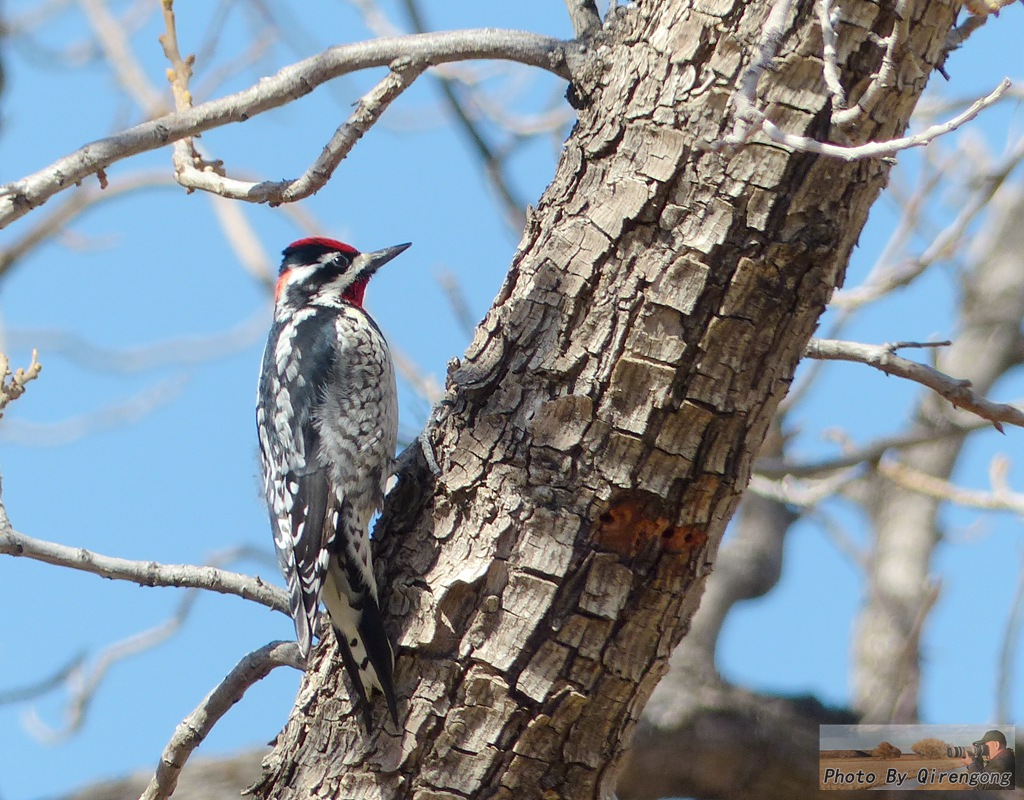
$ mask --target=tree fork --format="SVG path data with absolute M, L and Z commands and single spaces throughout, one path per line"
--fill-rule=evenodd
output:
M 758 137 L 735 151 L 713 149 L 732 129 L 730 101 L 771 8 L 765 0 L 663 0 L 614 11 L 572 83 L 580 120 L 566 145 L 555 177 L 533 212 L 504 285 L 462 360 L 449 373 L 447 395 L 428 434 L 441 472 L 433 482 L 423 463 L 407 466 L 387 504 L 377 548 L 385 606 L 399 651 L 396 680 L 403 729 L 396 732 L 377 708 L 377 733 L 367 738 L 352 714 L 333 646 L 320 649 L 254 794 L 265 798 L 320 797 L 602 797 L 610 795 L 638 717 L 684 632 L 765 432 L 889 171 L 887 161 L 843 161 L 788 150 Z M 831 141 L 831 100 L 822 75 L 821 36 L 812 0 L 797 1 L 772 67 L 761 76 L 756 102 L 776 125 L 798 135 Z M 880 87 L 871 111 L 852 129 L 855 143 L 900 137 L 943 47 L 959 6 L 918 0 L 907 3 L 909 36 L 895 54 L 895 85 Z M 882 62 L 880 40 L 897 24 L 891 11 L 871 2 L 844 2 L 838 45 L 840 71 L 852 103 Z

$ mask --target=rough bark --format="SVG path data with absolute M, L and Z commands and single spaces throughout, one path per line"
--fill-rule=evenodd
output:
M 769 593 L 781 575 L 784 538 L 798 517 L 786 504 L 748 492 L 739 507 L 729 543 L 720 553 L 688 632 L 671 657 L 668 675 L 657 685 L 646 707 L 617 786 L 618 795 L 626 800 L 653 800 L 664 797 L 717 797 L 791 800 L 799 797 L 818 796 L 818 725 L 857 722 L 852 712 L 827 708 L 811 697 L 790 698 L 761 695 L 728 684 L 719 674 L 714 657 L 724 621 L 737 603 Z M 777 418 L 759 456 L 783 456 L 783 440 Z
M 433 482 L 422 461 L 405 468 L 385 510 L 378 556 L 392 632 L 399 646 L 396 681 L 402 726 L 396 731 L 378 708 L 376 733 L 364 735 L 350 708 L 332 648 L 320 648 L 255 794 L 262 797 L 597 797 L 610 795 L 638 718 L 698 602 L 702 584 L 779 400 L 888 173 L 884 162 L 844 163 L 754 142 L 732 154 L 709 149 L 731 129 L 727 104 L 770 8 L 763 2 L 661 0 L 623 8 L 595 40 L 571 90 L 580 115 L 552 183 L 531 216 L 506 282 L 461 363 L 451 368 L 446 397 L 428 434 L 441 471 Z M 829 102 L 821 77 L 820 38 L 811 1 L 801 0 L 776 62 L 759 86 L 771 119 L 793 133 L 829 137 Z M 907 3 L 910 37 L 897 55 L 898 79 L 856 131 L 858 141 L 901 135 L 956 13 L 952 4 L 920 1 Z M 892 30 L 892 11 L 867 2 L 845 2 L 840 56 L 848 86 L 863 85 L 880 63 L 877 37 Z
M 777 578 L 782 541 L 795 516 L 784 504 L 747 492 L 736 516 L 732 543 L 721 551 L 689 632 L 671 658 L 670 671 L 651 695 L 617 788 L 620 798 L 639 800 L 676 796 L 783 799 L 818 795 L 817 726 L 859 721 L 853 709 L 827 709 L 812 698 L 787 698 L 752 694 L 722 682 L 714 668 L 713 655 L 722 624 L 736 600 L 765 593 Z M 873 477 L 859 490 L 882 544 L 868 577 L 887 576 L 882 586 L 895 586 L 899 593 L 872 591 L 862 615 L 855 657 L 861 711 L 876 721 L 886 721 L 893 709 L 912 712 L 898 721 L 914 721 L 918 686 L 919 639 L 911 633 L 919 628 L 932 552 L 941 540 L 935 523 L 940 501 L 915 495 L 882 477 Z M 940 352 L 941 368 L 970 379 L 975 390 L 986 394 L 1004 372 L 1019 364 L 1024 351 L 1020 329 L 1024 313 L 1024 294 L 1021 290 L 1024 237 L 1019 224 L 1024 198 L 1015 194 L 999 206 L 990 227 L 981 230 L 960 280 L 964 291 L 953 346 Z M 966 434 L 941 447 L 916 448 L 902 461 L 930 474 L 949 475 L 962 450 Z M 953 409 L 930 391 L 922 395 L 915 416 L 921 426 L 942 429 Z M 750 770 L 722 770 L 722 760 L 737 752 L 758 755 L 743 762 Z M 769 435 L 759 457 L 781 457 L 781 437 Z M 924 563 L 912 563 L 897 545 L 917 553 Z M 869 633 L 882 641 L 878 646 L 867 646 Z

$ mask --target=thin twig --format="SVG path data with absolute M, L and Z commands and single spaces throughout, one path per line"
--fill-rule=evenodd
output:
M 924 342 L 912 341 L 896 341 L 881 346 L 888 352 L 893 353 L 901 349 L 932 349 L 948 347 L 952 345 L 952 340 L 940 340 L 936 341 L 928 341 Z
M 734 110 L 735 120 L 732 132 L 723 139 L 723 144 L 730 147 L 737 147 L 746 142 L 763 119 L 763 115 L 756 107 L 755 101 L 757 85 L 761 76 L 770 66 L 777 53 L 788 24 L 793 0 L 775 0 L 763 27 L 757 50 L 740 79 L 737 90 L 730 99 Z
M 83 652 L 75 655 L 64 665 L 51 675 L 45 677 L 30 684 L 0 691 L 0 706 L 24 702 L 44 695 L 65 684 L 69 677 L 79 669 L 87 656 Z
M 872 292 L 880 290 L 882 286 L 889 286 L 892 273 L 890 265 L 896 261 L 899 254 L 906 252 L 910 242 L 915 235 L 925 235 L 924 217 L 928 201 L 934 198 L 939 185 L 952 171 L 954 161 L 943 160 L 940 164 L 932 157 L 937 148 L 928 148 L 924 151 L 918 182 L 912 193 L 901 205 L 902 212 L 900 220 L 861 285 L 849 290 L 841 290 L 834 296 L 832 305 L 838 309 L 837 318 L 834 322 L 828 338 L 837 338 L 837 334 L 849 323 L 858 307 L 869 301 L 867 296 L 862 302 L 850 302 L 852 296 L 870 286 Z M 891 289 L 899 288 L 901 284 L 896 283 Z M 929 252 L 938 252 L 929 247 Z M 883 296 L 879 294 L 871 297 Z
M 476 328 L 476 322 L 470 310 L 463 288 L 455 274 L 446 268 L 439 268 L 435 274 L 436 279 L 442 290 L 448 303 L 450 310 L 462 333 L 470 339 Z
M 102 555 L 82 548 L 72 547 L 29 537 L 12 529 L 4 514 L 0 514 L 0 555 L 26 557 L 54 565 L 72 568 L 110 579 L 123 580 L 150 587 L 161 586 L 202 589 L 241 597 L 285 614 L 289 614 L 287 597 L 284 590 L 264 583 L 258 578 L 210 567 L 137 561 Z
M 35 733 L 46 742 L 58 742 L 80 730 L 95 696 L 110 670 L 118 663 L 140 653 L 148 651 L 168 640 L 180 630 L 188 620 L 201 590 L 192 588 L 185 591 L 177 609 L 171 617 L 148 629 L 134 634 L 104 647 L 91 659 L 87 669 L 84 654 L 75 664 L 75 668 L 66 670 L 64 683 L 68 688 L 69 697 L 64 714 L 65 720 L 61 728 L 54 728 L 46 724 L 35 714 L 32 718 L 32 726 Z M 229 549 L 211 556 L 205 566 L 221 567 L 243 558 L 252 558 L 264 561 L 273 561 L 269 554 L 251 547 L 243 546 Z M 51 683 L 50 689 L 59 684 Z
M 853 468 L 838 470 L 823 477 L 796 481 L 787 476 L 780 479 L 770 479 L 762 475 L 752 475 L 748 489 L 760 496 L 805 509 L 811 509 L 827 499 L 834 496 L 845 486 L 859 477 L 860 471 Z
M 492 123 L 517 139 L 521 139 L 546 134 L 558 136 L 559 146 L 562 140 L 562 134 L 575 118 L 575 111 L 564 103 L 561 95 L 555 95 L 553 104 L 546 109 L 533 114 L 510 112 L 508 105 L 503 99 L 495 99 L 482 92 L 475 92 L 473 96 L 473 106 Z
M 11 421 L 0 430 L 0 439 L 6 442 L 16 442 L 35 447 L 65 445 L 101 431 L 123 427 L 141 419 L 178 398 L 188 383 L 190 376 L 183 372 L 158 381 L 123 400 L 55 422 L 38 423 L 20 419 Z
M 193 72 L 194 56 L 183 58 L 179 48 L 174 10 L 174 0 L 163 0 L 162 8 L 165 27 L 165 31 L 159 38 L 166 57 L 171 65 L 171 70 L 168 75 L 175 101 L 175 106 L 179 111 L 192 107 L 192 98 L 190 90 L 190 83 Z
M 772 457 L 757 459 L 754 468 L 757 474 L 774 479 L 790 476 L 801 478 L 821 475 L 854 466 L 865 464 L 875 464 L 889 452 L 913 448 L 921 445 L 964 436 L 992 424 L 987 420 L 978 418 L 969 420 L 961 424 L 950 424 L 946 427 L 915 431 L 908 434 L 880 438 L 863 446 L 852 448 L 838 456 L 812 461 L 795 461 L 788 459 Z
M 196 156 L 185 154 L 176 161 L 176 176 L 180 184 L 190 190 L 203 190 L 223 197 L 274 206 L 303 199 L 317 192 L 330 180 L 336 169 L 358 141 L 380 117 L 394 99 L 407 89 L 426 67 L 395 63 L 387 76 L 361 98 L 354 112 L 344 124 L 339 127 L 314 163 L 299 178 L 280 181 L 249 182 L 227 177 L 222 169 L 196 168 Z
M 70 697 L 65 708 L 63 724 L 59 727 L 53 727 L 45 723 L 34 712 L 30 718 L 30 730 L 41 740 L 49 744 L 55 744 L 65 740 L 81 729 L 97 691 L 112 668 L 118 663 L 138 654 L 152 649 L 171 638 L 182 626 L 189 616 L 197 598 L 197 589 L 187 591 L 177 611 L 168 619 L 146 630 L 134 634 L 103 648 L 93 660 L 88 672 L 81 665 L 69 675 L 66 684 L 69 688 Z
M 290 666 L 299 670 L 304 669 L 296 642 L 277 642 L 270 643 L 246 655 L 230 672 L 177 727 L 162 754 L 152 779 L 139 800 L 164 800 L 174 792 L 181 770 L 192 753 L 206 737 L 215 725 L 244 695 L 248 688 L 264 678 L 277 667 Z
M 3 415 L 3 411 L 9 403 L 23 395 L 27 383 L 38 378 L 42 368 L 37 359 L 37 352 L 33 349 L 30 366 L 26 369 L 19 368 L 13 372 L 10 370 L 9 359 L 5 354 L 0 353 L 0 419 Z
M 70 223 L 89 210 L 102 203 L 141 189 L 174 187 L 174 181 L 164 172 L 146 170 L 121 176 L 115 184 L 103 190 L 95 183 L 86 184 L 76 188 L 61 203 L 39 219 L 34 219 L 32 225 L 18 237 L 0 250 L 0 278 L 22 259 L 40 245 L 62 234 Z
M 897 139 L 850 146 L 838 145 L 784 132 L 758 111 L 754 112 L 760 123 L 760 130 L 773 141 L 799 152 L 814 153 L 850 162 L 865 159 L 889 158 L 904 150 L 924 146 L 939 137 L 955 130 L 973 119 L 982 111 L 997 102 L 1013 84 L 1005 77 L 994 90 L 971 105 L 968 109 L 947 122 L 934 125 L 919 133 Z M 727 137 L 726 144 L 731 144 Z
M 999 431 L 1003 432 L 1002 422 L 1024 427 L 1024 411 L 1012 405 L 993 402 L 973 391 L 969 381 L 953 378 L 929 366 L 894 355 L 895 345 L 870 345 L 845 341 L 817 339 L 810 342 L 805 352 L 806 357 L 817 359 L 850 361 L 869 365 L 888 374 L 908 379 L 926 386 L 947 399 L 953 404 L 991 422 Z M 909 343 L 900 343 L 900 347 L 906 347 Z
M 396 347 L 392 347 L 392 354 L 397 374 L 405 380 L 416 395 L 424 400 L 428 410 L 444 398 L 444 389 L 433 375 L 423 372 L 416 362 L 401 349 Z M 415 428 L 417 434 L 422 428 L 422 423 L 418 422 Z
M 837 37 L 835 28 L 839 21 L 839 9 L 833 7 L 830 0 L 815 0 L 815 10 L 818 18 L 823 40 L 823 73 L 826 85 L 832 95 L 833 109 L 845 109 L 847 105 L 846 95 L 841 83 L 840 72 L 836 47 Z
M 139 62 L 132 52 L 129 37 L 124 28 L 111 12 L 103 0 L 77 0 L 95 36 L 106 62 L 111 68 L 120 85 L 149 118 L 167 113 L 170 109 L 163 96 L 153 88 Z
M 179 48 L 174 7 L 174 0 L 162 0 L 162 10 L 165 29 L 159 40 L 167 59 L 171 66 L 167 73 L 167 78 L 171 86 L 175 109 L 180 112 L 189 110 L 193 105 L 190 83 L 193 74 L 194 56 L 183 58 Z M 198 150 L 193 137 L 189 136 L 175 141 L 172 148 L 172 161 L 174 165 L 175 179 L 183 185 L 182 176 L 190 171 L 197 172 L 207 170 L 215 173 L 220 171 L 220 163 L 216 161 L 206 161 Z
M 215 194 L 209 194 L 209 198 L 216 218 L 226 241 L 233 250 L 238 261 L 249 274 L 269 292 L 275 284 L 277 270 L 261 242 L 258 233 L 245 215 L 244 206 L 231 202 Z M 265 318 L 261 328 L 266 329 Z
M 855 122 L 863 115 L 870 114 L 881 98 L 883 90 L 893 85 L 897 67 L 895 61 L 896 50 L 907 35 L 909 26 L 908 0 L 898 0 L 892 13 L 894 18 L 892 30 L 888 36 L 881 40 L 885 45 L 882 62 L 877 73 L 874 74 L 867 88 L 851 107 L 835 111 L 832 116 L 833 125 L 847 126 Z
M 984 510 L 1010 511 L 1024 516 L 1024 494 L 1013 492 L 1005 488 L 1001 489 L 994 487 L 990 490 L 974 490 L 957 486 L 949 481 L 921 471 L 895 460 L 881 460 L 877 466 L 877 472 L 905 489 L 933 498 L 953 503 L 960 506 Z M 993 469 L 1000 469 L 994 463 Z
M 207 335 L 175 338 L 166 341 L 132 347 L 113 348 L 97 345 L 70 331 L 46 328 L 14 329 L 6 334 L 12 346 L 20 347 L 30 343 L 37 343 L 49 354 L 62 356 L 89 370 L 115 374 L 130 374 L 178 366 L 193 366 L 241 352 L 265 336 L 270 317 L 269 309 L 263 308 L 228 330 Z
M 931 265 L 941 259 L 948 258 L 953 250 L 960 242 L 971 222 L 988 206 L 991 199 L 1024 158 L 1024 137 L 1021 137 L 1013 148 L 1000 164 L 981 180 L 977 188 L 963 204 L 955 219 L 937 236 L 920 256 L 909 260 L 896 269 L 869 280 L 863 285 L 847 291 L 840 291 L 833 297 L 832 304 L 843 309 L 853 309 L 879 298 L 898 288 L 905 287 L 922 274 Z
M 472 118 L 458 94 L 456 88 L 459 83 L 450 76 L 437 73 L 436 78 L 449 109 L 475 149 L 484 167 L 485 172 L 504 209 L 506 221 L 513 230 L 521 230 L 525 224 L 525 202 L 514 193 L 504 170 L 504 160 L 489 143 L 483 132 Z M 415 31 L 419 34 L 424 34 L 427 30 L 416 0 L 404 0 L 404 7 Z

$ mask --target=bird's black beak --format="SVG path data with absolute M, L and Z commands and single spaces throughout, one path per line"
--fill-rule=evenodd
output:
M 353 261 L 353 266 L 359 279 L 368 279 L 382 266 L 410 247 L 412 243 L 405 243 L 377 251 L 359 254 Z

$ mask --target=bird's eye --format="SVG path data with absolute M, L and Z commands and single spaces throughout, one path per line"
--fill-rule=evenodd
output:
M 350 264 L 350 260 L 347 254 L 340 252 L 330 252 L 323 255 L 320 259 L 320 263 L 325 266 L 329 266 L 343 271 Z

